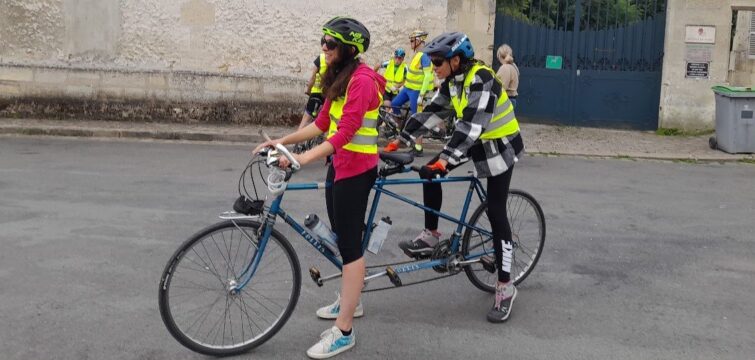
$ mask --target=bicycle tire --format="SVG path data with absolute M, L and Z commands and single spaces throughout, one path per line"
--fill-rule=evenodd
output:
M 399 134 L 398 128 L 394 125 L 392 121 L 388 121 L 384 118 L 391 115 L 387 115 L 384 111 L 380 111 L 379 113 L 377 125 L 379 136 L 388 140 L 392 140 L 396 138 Z
M 158 298 L 161 317 L 167 329 L 178 342 L 195 352 L 212 356 L 229 356 L 244 353 L 264 343 L 277 333 L 287 321 L 295 308 L 301 291 L 301 274 L 299 260 L 293 248 L 287 239 L 277 231 L 273 230 L 265 248 L 262 260 L 253 278 L 239 294 L 231 295 L 226 287 L 229 283 L 223 281 L 217 269 L 221 264 L 212 262 L 213 243 L 225 262 L 226 279 L 230 275 L 237 279 L 240 272 L 245 268 L 256 252 L 256 233 L 261 225 L 258 221 L 240 220 L 235 223 L 246 231 L 247 237 L 229 220 L 209 226 L 195 234 L 183 243 L 170 258 L 161 276 Z M 208 338 L 215 330 L 215 335 L 209 344 L 210 339 L 197 339 L 198 335 L 189 333 L 201 318 L 197 333 L 204 331 L 203 325 L 225 293 L 225 310 L 222 315 L 223 327 L 220 344 L 214 343 L 220 333 L 219 321 L 208 331 Z M 259 286 L 285 286 L 285 281 L 266 282 L 264 275 L 285 261 L 281 256 L 288 259 L 291 271 L 290 290 L 270 290 Z M 287 304 L 276 306 L 281 308 L 279 315 L 270 309 L 274 305 L 261 303 L 261 300 L 271 300 L 270 291 L 287 291 Z M 201 292 L 189 297 L 179 298 L 187 294 L 177 294 L 181 288 L 175 284 L 183 284 L 182 280 L 190 286 L 184 288 L 202 288 Z M 217 297 L 212 304 L 183 313 L 184 309 L 192 307 L 197 303 L 201 303 L 205 294 Z M 235 343 L 233 332 L 236 313 L 238 313 L 241 335 L 241 342 Z M 236 262 L 243 242 L 249 243 L 246 253 L 253 253 L 244 261 Z M 261 328 L 252 317 L 263 323 L 269 313 L 275 316 L 270 324 Z M 230 334 L 231 344 L 225 345 L 227 318 L 230 323 Z M 230 254 L 235 245 L 233 232 L 238 233 L 239 243 L 235 254 Z M 244 315 L 249 321 L 249 339 L 245 338 Z M 200 314 L 195 318 L 190 313 L 209 307 L 206 314 Z M 183 300 L 194 302 L 185 307 L 176 300 Z M 182 267 L 182 262 L 185 258 L 194 263 Z M 249 304 L 245 301 L 244 296 L 253 294 L 256 299 L 249 298 Z M 252 324 L 259 329 L 260 333 L 254 336 Z M 230 245 L 227 241 L 225 230 L 230 230 Z M 194 320 L 189 327 L 183 316 Z M 197 252 L 196 244 L 200 244 L 205 248 Z M 190 277 L 195 273 L 204 277 L 195 279 Z M 275 254 L 275 244 L 283 254 Z M 209 282 L 216 286 L 201 287 Z M 258 304 L 262 305 L 259 312 L 255 308 Z M 199 261 L 190 258 L 195 256 Z
M 511 189 L 508 194 L 507 207 L 509 222 L 512 229 L 512 237 L 514 252 L 512 259 L 512 279 L 515 285 L 522 283 L 532 271 L 537 263 L 543 251 L 546 233 L 545 219 L 541 207 L 532 195 L 521 190 Z M 494 293 L 497 280 L 497 273 L 490 274 L 479 263 L 465 266 L 464 271 L 473 285 L 486 292 Z M 472 248 L 482 247 L 485 252 L 493 252 L 492 239 L 488 238 L 483 241 L 480 233 L 467 226 L 462 241 L 462 255 L 467 256 Z M 478 206 L 470 218 L 470 224 L 492 232 L 486 212 L 487 201 Z M 535 230 L 528 228 L 523 230 L 524 222 L 530 223 L 537 222 Z M 487 224 L 479 224 L 483 216 L 487 220 Z M 528 218 L 523 218 L 525 212 L 529 213 Z M 476 235 L 480 240 L 471 239 Z M 529 259 L 529 262 L 524 262 L 523 259 Z

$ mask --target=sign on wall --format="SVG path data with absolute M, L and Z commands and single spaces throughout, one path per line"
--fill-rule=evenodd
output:
M 548 55 L 546 57 L 546 63 L 545 65 L 546 69 L 558 69 L 558 70 L 562 69 L 563 65 L 563 60 L 562 56 Z
M 715 44 L 716 30 L 715 26 L 701 25 L 687 25 L 685 33 L 685 42 L 688 43 Z
M 686 69 L 686 73 L 685 78 L 709 79 L 709 67 L 710 63 L 706 62 L 687 62 Z

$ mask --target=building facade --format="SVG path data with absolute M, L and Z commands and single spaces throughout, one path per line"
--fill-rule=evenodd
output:
M 371 31 L 373 40 L 364 60 L 372 65 L 389 58 L 396 47 L 408 48 L 408 34 L 416 28 L 428 31 L 431 37 L 447 30 L 461 30 L 470 35 L 481 59 L 492 64 L 494 49 L 494 32 L 504 29 L 498 19 L 509 3 L 523 3 L 516 0 L 388 0 L 377 3 L 361 0 L 342 2 L 319 0 L 266 1 L 262 0 L 8 0 L 0 1 L 0 110 L 7 109 L 0 116 L 45 116 L 43 109 L 70 111 L 70 116 L 79 116 L 78 107 L 89 114 L 101 108 L 100 118 L 136 116 L 145 119 L 167 117 L 188 120 L 195 114 L 208 121 L 279 123 L 297 118 L 305 101 L 304 86 L 319 52 L 320 26 L 334 15 L 343 14 L 362 20 Z M 755 83 L 755 0 L 628 0 L 628 4 L 663 4 L 653 16 L 640 17 L 626 26 L 605 26 L 594 14 L 597 0 L 565 0 L 557 3 L 580 3 L 582 14 L 567 13 L 562 21 L 536 30 L 553 38 L 524 37 L 514 50 L 517 60 L 535 65 L 530 73 L 522 73 L 520 111 L 526 120 L 529 111 L 539 111 L 538 116 L 568 125 L 626 127 L 623 122 L 602 121 L 628 112 L 622 108 L 645 111 L 629 117 L 647 117 L 642 128 L 712 129 L 715 102 L 710 87 L 722 84 L 749 86 Z M 563 55 L 561 73 L 543 71 L 546 55 Z M 647 43 L 642 56 L 620 39 L 634 39 Z M 583 37 L 568 38 L 577 33 L 567 17 L 586 19 L 576 26 Z M 574 95 L 557 107 L 552 100 L 568 92 Z M 522 53 L 528 46 L 536 50 L 529 58 Z M 569 112 L 567 121 L 556 116 L 557 112 Z M 539 97 L 543 104 L 526 104 Z

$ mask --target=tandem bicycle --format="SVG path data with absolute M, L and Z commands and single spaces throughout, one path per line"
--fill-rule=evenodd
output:
M 195 352 L 215 356 L 230 356 L 246 352 L 264 343 L 282 328 L 293 312 L 299 298 L 302 279 L 299 259 L 289 240 L 277 229 L 280 219 L 333 265 L 337 271 L 323 276 L 315 266 L 309 269 L 310 277 L 319 287 L 329 281 L 340 278 L 342 265 L 340 258 L 307 229 L 286 212 L 282 206 L 284 195 L 291 192 L 323 189 L 330 185 L 323 183 L 295 183 L 290 181 L 300 167 L 285 147 L 279 144 L 274 148 L 255 155 L 242 173 L 239 183 L 240 193 L 244 194 L 233 208 L 239 211 L 224 212 L 219 216 L 222 221 L 201 230 L 184 242 L 174 253 L 164 268 L 159 285 L 159 308 L 164 325 L 178 342 Z M 362 245 L 366 249 L 371 239 L 381 197 L 388 196 L 457 224 L 449 239 L 441 241 L 429 256 L 388 264 L 370 265 L 368 261 L 364 292 L 392 289 L 464 273 L 475 287 L 487 292 L 494 293 L 496 280 L 491 226 L 486 213 L 486 193 L 479 179 L 473 176 L 450 176 L 430 180 L 415 178 L 389 178 L 394 175 L 416 171 L 419 167 L 412 167 L 413 156 L 409 153 L 380 153 L 382 163 L 373 190 L 373 198 L 367 216 Z M 542 209 L 534 197 L 524 191 L 510 189 L 507 205 L 513 240 L 512 279 L 517 286 L 531 273 L 542 253 L 545 239 L 545 221 Z M 460 216 L 456 217 L 429 208 L 390 189 L 397 186 L 419 185 L 430 181 L 440 183 L 468 183 Z M 435 271 L 437 277 L 414 282 L 402 282 L 402 275 L 421 271 Z M 291 167 L 283 170 L 276 165 L 282 155 L 291 161 Z M 268 196 L 258 195 L 263 184 L 257 184 L 254 174 L 260 175 Z M 469 215 L 474 196 L 480 204 Z M 390 280 L 374 286 L 380 278 Z M 255 195 L 250 197 L 249 186 Z

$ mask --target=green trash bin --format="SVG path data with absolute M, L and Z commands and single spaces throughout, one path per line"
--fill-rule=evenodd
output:
M 715 136 L 709 139 L 710 148 L 722 150 L 729 153 L 755 153 L 755 87 L 715 86 L 711 89 L 715 92 Z

